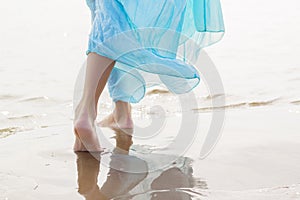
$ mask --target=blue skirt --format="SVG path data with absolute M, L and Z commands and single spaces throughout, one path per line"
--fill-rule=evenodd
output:
M 170 91 L 177 94 L 182 94 L 190 91 L 199 84 L 200 80 L 199 73 L 191 61 L 199 55 L 201 49 L 218 41 L 223 37 L 224 31 L 224 27 L 221 6 L 219 0 L 86 0 L 91 11 L 92 19 L 92 25 L 89 37 L 89 43 L 87 53 L 93 52 L 117 61 L 110 75 L 108 82 L 108 88 L 113 101 L 119 100 L 132 103 L 137 103 L 143 98 L 147 87 L 161 84 L 166 87 Z

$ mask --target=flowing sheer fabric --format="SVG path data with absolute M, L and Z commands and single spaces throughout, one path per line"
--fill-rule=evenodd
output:
M 190 91 L 199 84 L 200 78 L 199 74 L 192 62 L 198 57 L 201 49 L 219 41 L 223 37 L 224 31 L 224 27 L 221 6 L 219 0 L 86 0 L 92 15 L 92 26 L 89 38 L 89 43 L 87 53 L 94 52 L 117 61 L 108 80 L 108 88 L 113 101 L 121 100 L 126 102 L 135 103 L 139 102 L 145 95 L 146 88 L 154 85 L 161 84 L 165 86 L 172 92 L 178 94 L 186 93 Z

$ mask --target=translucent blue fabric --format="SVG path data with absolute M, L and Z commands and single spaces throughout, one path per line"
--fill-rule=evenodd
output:
M 199 72 L 191 63 L 192 58 L 197 58 L 201 49 L 218 41 L 223 37 L 224 31 L 224 27 L 221 6 L 219 0 L 86 0 L 92 15 L 92 26 L 89 38 L 89 43 L 87 53 L 94 52 L 117 61 L 108 80 L 108 88 L 113 101 L 121 100 L 126 102 L 135 103 L 139 102 L 145 95 L 146 88 L 154 85 L 161 84 L 165 86 L 173 93 L 180 94 L 188 92 L 198 85 L 200 80 Z

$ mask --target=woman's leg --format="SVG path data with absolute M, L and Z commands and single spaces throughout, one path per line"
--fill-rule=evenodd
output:
M 101 149 L 94 124 L 97 114 L 97 106 L 98 100 L 104 88 L 115 62 L 110 59 L 99 55 L 95 53 L 89 53 L 87 59 L 86 78 L 85 76 L 84 90 L 82 98 L 75 110 L 74 123 L 74 130 L 76 138 L 74 146 L 74 151 L 101 151 Z
M 133 123 L 131 115 L 131 107 L 130 102 L 132 98 L 132 95 L 136 93 L 136 87 L 140 86 L 142 77 L 134 71 L 130 71 L 130 74 L 122 70 L 118 70 L 116 67 L 112 71 L 108 81 L 108 89 L 111 97 L 115 104 L 115 108 L 113 112 L 105 118 L 99 122 L 98 121 L 98 125 L 104 127 L 109 127 L 115 129 L 133 129 Z M 135 77 L 140 77 L 140 79 L 136 79 Z M 129 75 L 133 74 L 136 76 Z

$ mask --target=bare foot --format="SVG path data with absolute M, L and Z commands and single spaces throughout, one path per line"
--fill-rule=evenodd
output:
M 98 152 L 102 150 L 100 146 L 100 145 L 96 131 L 94 124 L 94 121 L 95 117 L 89 117 L 89 112 L 82 110 L 84 109 L 77 108 L 75 113 L 74 128 L 74 133 L 76 137 L 75 139 L 75 143 L 73 149 L 76 152 L 81 151 Z
M 123 117 L 120 119 L 119 119 L 115 116 L 114 112 L 112 113 L 96 124 L 101 127 L 107 127 L 118 130 L 121 129 L 133 129 L 133 122 L 131 118 L 132 117 Z
M 124 130 L 122 131 L 129 129 L 127 130 L 133 129 L 133 121 L 131 115 L 131 107 L 129 103 L 117 101 L 115 109 L 111 114 L 106 117 L 101 121 L 97 123 L 97 125 L 103 127 L 107 127 L 111 128 L 115 130 Z

